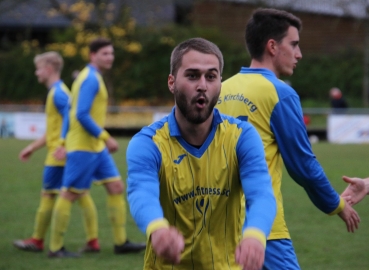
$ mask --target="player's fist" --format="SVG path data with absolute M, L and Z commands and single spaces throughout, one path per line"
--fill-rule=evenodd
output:
M 110 153 L 114 153 L 114 152 L 118 151 L 119 146 L 117 141 L 112 137 L 109 137 L 105 142 L 108 149 Z
M 243 270 L 258 270 L 262 269 L 263 263 L 264 263 L 265 251 L 264 247 L 260 241 L 254 238 L 249 237 L 251 238 L 244 238 L 236 249 L 236 262 L 240 265 L 241 265 Z
M 162 228 L 155 231 L 151 234 L 151 243 L 154 250 L 157 255 L 172 263 L 176 264 L 180 264 L 180 257 L 182 252 L 184 248 L 184 238 L 176 228 L 171 227 L 169 228 Z
M 64 146 L 59 146 L 55 151 L 53 154 L 53 156 L 56 158 L 54 159 L 61 160 L 65 159 L 66 155 L 66 151 Z

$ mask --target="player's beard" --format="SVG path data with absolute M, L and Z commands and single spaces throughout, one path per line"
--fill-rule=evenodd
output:
M 190 100 L 188 100 L 186 96 L 176 88 L 174 90 L 174 95 L 177 108 L 178 108 L 187 121 L 193 124 L 200 124 L 206 121 L 210 116 L 218 100 L 218 95 L 216 95 L 209 101 L 208 97 L 204 93 L 200 93 L 195 97 Z M 199 97 L 204 97 L 206 106 L 202 109 L 198 109 L 196 106 L 197 101 Z

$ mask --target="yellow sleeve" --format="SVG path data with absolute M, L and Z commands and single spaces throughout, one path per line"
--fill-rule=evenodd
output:
M 146 230 L 146 234 L 148 238 L 150 237 L 153 232 L 159 229 L 164 228 L 169 228 L 169 222 L 165 219 L 158 219 L 153 221 L 148 225 L 148 226 Z
M 256 228 L 247 228 L 243 233 L 243 239 L 248 238 L 252 238 L 256 239 L 261 242 L 265 249 L 266 247 L 266 237 L 264 233 L 260 230 Z
M 343 198 L 341 196 L 340 198 L 340 202 L 338 206 L 333 212 L 329 213 L 330 216 L 340 213 L 342 210 L 343 212 L 343 210 L 345 206 L 345 202 Z
M 105 130 L 103 130 L 100 134 L 98 138 L 101 139 L 105 141 L 109 138 L 110 138 L 110 134 Z

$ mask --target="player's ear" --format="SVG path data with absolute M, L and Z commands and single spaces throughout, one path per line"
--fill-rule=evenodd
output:
M 277 43 L 274 39 L 269 39 L 266 44 L 266 48 L 265 49 L 267 53 L 273 56 L 276 54 L 278 44 Z
M 173 93 L 174 93 L 175 83 L 175 79 L 174 75 L 170 74 L 169 73 L 168 80 L 168 87 L 170 92 Z

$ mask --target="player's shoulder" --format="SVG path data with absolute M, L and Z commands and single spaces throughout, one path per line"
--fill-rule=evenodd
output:
M 295 90 L 286 82 L 282 80 L 276 78 L 273 82 L 274 85 L 278 95 L 280 99 L 282 99 L 288 96 L 298 96 Z
M 98 72 L 95 68 L 90 65 L 87 65 L 86 67 L 82 69 L 76 78 L 74 82 L 75 83 L 81 83 L 85 81 L 98 81 Z
M 165 127 L 165 126 L 168 122 L 168 116 L 166 116 L 164 117 L 158 121 L 153 122 L 153 123 L 148 126 L 143 127 L 137 134 L 135 134 L 133 138 L 142 140 L 143 138 L 147 138 L 151 139 L 158 134 L 158 132 L 162 131 Z
M 60 81 L 57 82 L 54 86 L 55 95 L 58 95 L 69 96 L 70 92 L 69 88 L 66 86 L 64 82 L 60 80 Z
M 143 127 L 140 131 L 133 136 L 130 141 L 128 146 L 127 155 L 138 157 L 139 156 L 150 156 L 149 152 L 150 153 L 155 155 L 159 153 L 159 144 L 163 142 L 169 140 L 164 137 L 169 137 L 169 132 L 164 130 L 165 126 L 168 121 L 166 116 L 160 120 L 155 122 L 148 126 Z

